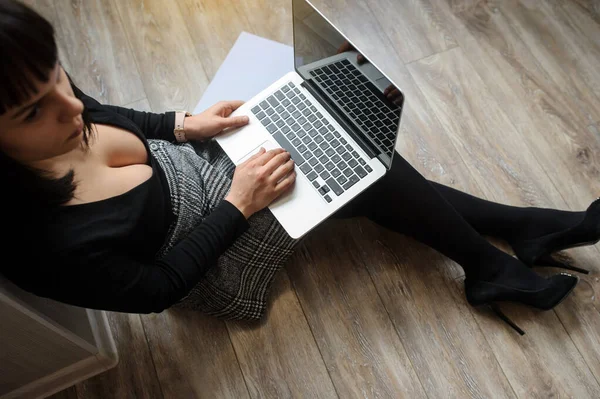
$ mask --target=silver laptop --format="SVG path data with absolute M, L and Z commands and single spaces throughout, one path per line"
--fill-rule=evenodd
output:
M 263 147 L 267 150 L 282 147 L 291 153 L 298 177 L 293 188 L 268 207 L 292 238 L 300 238 L 381 178 L 391 167 L 404 98 L 402 93 L 372 62 L 358 62 L 359 50 L 307 0 L 293 0 L 293 16 L 295 71 L 288 73 L 235 111 L 233 115 L 248 115 L 251 121 L 246 126 L 225 132 L 215 138 L 234 164 L 239 165 Z

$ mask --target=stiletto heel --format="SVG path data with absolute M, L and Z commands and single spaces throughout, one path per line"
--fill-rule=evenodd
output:
M 496 315 L 510 326 L 521 335 L 526 334 L 498 308 L 497 302 L 517 302 L 537 309 L 546 310 L 550 310 L 562 302 L 572 291 L 579 281 L 579 277 L 564 273 L 561 273 L 546 279 L 547 284 L 544 288 L 534 289 L 527 289 L 510 287 L 501 281 L 472 281 L 468 279 L 465 280 L 465 293 L 469 304 L 474 307 L 485 306 L 489 306 Z
M 563 262 L 558 261 L 553 258 L 549 255 L 544 255 L 537 260 L 538 266 L 545 266 L 552 267 L 561 268 L 573 271 L 584 274 L 589 274 L 589 271 L 585 269 L 576 267 Z
M 529 267 L 540 266 L 558 267 L 586 274 L 590 274 L 588 270 L 572 266 L 556 260 L 551 257 L 552 254 L 559 251 L 583 246 L 596 244 L 600 239 L 600 198 L 597 198 L 586 210 L 584 218 L 578 225 L 568 229 L 533 239 L 511 242 L 510 244 L 517 257 Z
M 489 306 L 492 311 L 501 319 L 509 325 L 521 335 L 525 335 L 525 332 L 509 318 L 500 310 L 499 306 L 495 303 L 490 303 Z

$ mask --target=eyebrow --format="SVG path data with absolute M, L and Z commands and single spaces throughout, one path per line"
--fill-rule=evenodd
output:
M 39 103 L 45 96 L 36 101 L 29 105 L 25 106 L 15 113 L 11 119 L 13 119 L 13 120 L 18 118 Z M 55 80 L 58 80 L 58 78 L 60 74 L 60 64 L 58 68 L 57 67 L 57 72 Z

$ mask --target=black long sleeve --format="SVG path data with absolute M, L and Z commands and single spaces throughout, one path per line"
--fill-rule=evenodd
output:
M 174 141 L 175 139 L 174 133 L 175 121 L 175 112 L 168 112 L 161 114 L 139 111 L 132 109 L 122 107 L 107 105 L 103 106 L 108 110 L 114 112 L 127 118 L 135 123 L 141 130 L 148 139 L 160 139 L 168 141 Z
M 171 306 L 187 294 L 204 275 L 209 268 L 216 263 L 218 258 L 248 227 L 246 219 L 237 208 L 224 199 L 185 239 L 181 241 L 161 259 L 151 264 L 142 262 L 126 252 L 104 248 L 82 247 L 77 252 L 85 252 L 87 260 L 85 268 L 78 264 L 72 264 L 62 269 L 63 273 L 53 276 L 54 299 L 84 307 L 114 311 L 140 313 L 160 312 Z

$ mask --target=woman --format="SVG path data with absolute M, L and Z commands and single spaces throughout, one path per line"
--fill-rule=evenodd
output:
M 58 61 L 52 26 L 35 12 L 14 0 L 0 0 L 0 65 L 3 81 L 0 87 L 0 179 L 5 191 L 2 201 L 10 237 L 4 241 L 5 252 L 19 256 L 2 262 L 2 273 L 23 288 L 38 295 L 89 308 L 138 313 L 159 312 L 172 306 L 198 309 L 223 318 L 259 318 L 264 313 L 266 294 L 276 271 L 284 265 L 297 243 L 288 236 L 267 208 L 269 203 L 292 188 L 296 176 L 290 155 L 282 150 L 262 151 L 236 168 L 212 138 L 224 129 L 249 123 L 246 117 L 228 118 L 241 102 L 223 102 L 194 117 L 179 113 L 151 114 L 98 103 L 75 87 Z M 599 240 L 600 203 L 594 202 L 586 212 L 567 212 L 549 209 L 511 207 L 485 201 L 425 179 L 397 153 L 388 174 L 333 217 L 342 218 L 365 216 L 380 225 L 419 240 L 459 263 L 466 273 L 465 290 L 470 305 L 495 305 L 499 301 L 513 301 L 541 309 L 552 309 L 572 291 L 579 278 L 563 273 L 544 279 L 529 267 L 551 265 L 551 252 Z M 498 237 L 512 244 L 519 260 L 491 246 L 480 234 Z

